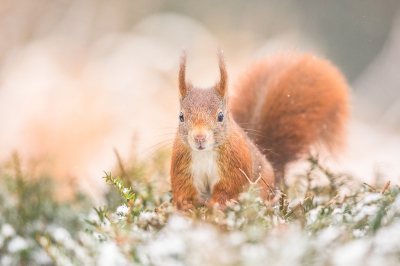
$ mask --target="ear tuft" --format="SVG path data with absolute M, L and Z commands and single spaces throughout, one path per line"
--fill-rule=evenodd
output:
M 184 98 L 187 93 L 188 89 L 186 82 L 185 73 L 186 75 L 186 51 L 184 50 L 183 49 L 182 54 L 180 60 L 179 80 L 179 90 L 181 98 L 181 99 Z
M 226 69 L 225 62 L 223 55 L 223 53 L 220 49 L 218 52 L 219 67 L 220 73 L 220 80 L 216 86 L 216 89 L 219 95 L 223 98 L 226 96 L 227 91 L 227 87 L 228 77 Z

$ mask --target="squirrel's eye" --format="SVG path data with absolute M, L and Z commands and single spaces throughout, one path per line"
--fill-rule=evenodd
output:
M 180 112 L 179 118 L 181 122 L 184 122 L 184 116 L 182 112 Z
M 223 113 L 221 111 L 218 115 L 218 122 L 222 122 L 224 117 Z

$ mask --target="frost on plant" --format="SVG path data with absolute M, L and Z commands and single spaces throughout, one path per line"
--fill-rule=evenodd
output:
M 337 265 L 372 265 L 376 261 L 399 262 L 400 254 L 400 245 L 394 240 L 388 242 L 389 235 L 396 236 L 400 229 L 400 199 L 398 186 L 392 186 L 384 190 L 372 189 L 366 185 L 358 183 L 343 175 L 334 175 L 318 164 L 318 160 L 312 160 L 311 170 L 303 176 L 305 183 L 299 184 L 297 188 L 289 187 L 287 195 L 276 190 L 275 198 L 264 202 L 258 195 L 259 189 L 255 183 L 235 201 L 228 202 L 225 212 L 204 207 L 183 214 L 173 209 L 170 202 L 165 202 L 153 209 L 145 208 L 139 196 L 129 203 L 117 207 L 114 213 L 110 212 L 105 216 L 110 218 L 111 228 L 98 225 L 95 230 L 104 236 L 109 242 L 116 243 L 120 251 L 128 256 L 131 261 L 146 265 L 320 265 L 332 264 Z M 315 171 L 326 176 L 327 182 L 323 184 L 310 185 Z M 128 211 L 135 205 L 142 210 L 138 213 Z M 118 188 L 123 198 L 126 191 L 122 186 Z M 111 219 L 118 216 L 124 219 Z
M 264 200 L 260 197 L 258 184 L 251 184 L 249 189 L 241 194 L 237 200 L 228 202 L 224 211 L 202 206 L 185 213 L 175 210 L 171 202 L 171 192 L 161 191 L 156 186 L 157 182 L 149 182 L 143 173 L 138 177 L 136 168 L 143 171 L 144 167 L 135 165 L 135 170 L 124 169 L 125 177 L 118 177 L 106 172 L 104 179 L 110 186 L 114 198 L 106 198 L 106 204 L 90 209 L 91 205 L 81 209 L 76 208 L 86 202 L 83 197 L 63 204 L 56 201 L 42 183 L 36 184 L 25 180 L 23 171 L 14 171 L 18 175 L 0 172 L 4 184 L 12 184 L 7 191 L 0 187 L 0 265 L 54 265 L 374 265 L 378 262 L 389 265 L 398 265 L 400 261 L 400 202 L 399 187 L 395 184 L 381 186 L 358 183 L 345 175 L 332 173 L 320 165 L 317 159 L 310 159 L 310 170 L 295 177 L 295 182 L 289 183 L 285 192 L 273 191 L 269 200 Z M 37 200 L 37 193 L 29 193 L 31 186 L 46 196 L 45 200 Z M 35 212 L 31 212 L 26 202 L 36 202 Z

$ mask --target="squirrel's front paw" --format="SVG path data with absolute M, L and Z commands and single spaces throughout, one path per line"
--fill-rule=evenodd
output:
M 177 209 L 181 211 L 186 212 L 193 211 L 195 209 L 195 205 L 193 201 L 194 200 L 190 200 L 184 199 L 186 200 L 181 200 L 177 201 L 175 205 L 176 209 Z
M 227 206 L 225 205 L 227 204 L 223 204 L 217 201 L 212 200 L 206 204 L 210 208 L 224 212 L 225 211 Z

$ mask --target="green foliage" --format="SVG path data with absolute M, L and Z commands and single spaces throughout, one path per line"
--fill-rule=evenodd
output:
M 106 172 L 103 178 L 110 188 L 106 195 L 106 204 L 89 211 L 91 204 L 83 195 L 76 193 L 72 199 L 56 200 L 53 193 L 55 185 L 48 177 L 30 178 L 22 169 L 19 158 L 15 155 L 9 164 L 1 168 L 0 179 L 6 186 L 0 189 L 0 205 L 1 209 L 0 224 L 0 252 L 2 265 L 159 265 L 356 265 L 373 265 L 377 260 L 393 266 L 400 262 L 400 247 L 397 240 L 400 235 L 400 206 L 399 186 L 387 184 L 377 189 L 376 185 L 362 184 L 343 174 L 336 174 L 323 167 L 316 158 L 309 158 L 309 169 L 295 177 L 295 182 L 289 183 L 285 192 L 273 191 L 270 200 L 264 200 L 259 196 L 260 188 L 257 184 L 252 184 L 248 191 L 243 192 L 236 201 L 229 201 L 224 211 L 205 206 L 183 213 L 173 209 L 170 190 L 162 180 L 168 180 L 168 174 L 164 169 L 169 157 L 163 154 L 143 163 L 135 158 L 124 164 L 120 158 L 118 168 L 113 170 L 117 175 Z
M 50 243 L 55 242 L 51 234 L 59 228 L 63 228 L 73 238 L 77 237 L 79 230 L 84 229 L 81 217 L 87 216 L 91 203 L 89 199 L 75 189 L 74 193 L 70 199 L 56 199 L 55 191 L 56 185 L 53 179 L 47 176 L 34 176 L 32 172 L 24 172 L 19 156 L 15 152 L 10 161 L 0 167 L 0 181 L 2 185 L 0 188 L 0 208 L 1 212 L 0 219 L 0 265 L 42 265 L 41 261 L 47 262 L 45 264 L 52 265 L 51 261 L 44 253 L 38 240 L 38 236 L 48 235 Z
M 168 151 L 159 150 L 150 157 L 143 160 L 138 159 L 135 146 L 131 148 L 133 152 L 125 162 L 115 150 L 115 152 L 118 162 L 116 167 L 113 171 L 118 180 L 114 180 L 127 189 L 123 192 L 128 192 L 133 194 L 141 201 L 146 208 L 153 209 L 158 206 L 163 202 L 171 199 L 171 193 L 168 180 L 169 180 L 167 169 L 168 167 L 170 155 Z M 121 197 L 121 191 L 118 189 L 110 189 L 105 195 L 105 197 L 110 209 L 114 209 L 127 201 L 125 196 Z M 104 179 L 105 179 L 107 183 L 113 186 L 118 185 L 111 182 L 111 173 L 105 173 Z
M 102 178 L 108 183 L 109 183 L 115 187 L 119 192 L 122 196 L 128 203 L 135 200 L 135 194 L 132 192 L 132 188 L 125 188 L 123 181 L 122 181 L 118 178 L 113 178 L 110 173 L 105 172 L 105 176 Z
M 91 223 L 93 231 L 101 234 L 102 238 L 117 244 L 128 263 L 153 264 L 175 263 L 217 265 L 245 264 L 250 265 L 279 264 L 283 261 L 290 265 L 325 265 L 336 261 L 340 265 L 344 265 L 336 256 L 343 246 L 359 243 L 361 252 L 373 250 L 375 242 L 381 241 L 379 232 L 400 230 L 400 201 L 399 190 L 397 186 L 388 187 L 378 190 L 369 185 L 361 184 L 342 174 L 335 174 L 321 166 L 316 158 L 310 158 L 310 169 L 303 175 L 299 175 L 293 185 L 288 187 L 289 195 L 276 191 L 273 200 L 265 201 L 260 198 L 257 184 L 251 186 L 249 190 L 241 194 L 238 200 L 229 202 L 224 210 L 203 207 L 192 210 L 188 213 L 180 213 L 174 210 L 170 201 L 164 202 L 156 208 L 146 208 L 140 198 L 136 196 L 135 203 L 131 202 L 124 192 L 132 190 L 124 186 L 109 174 L 106 179 L 120 190 L 121 197 L 128 201 L 128 205 L 120 206 L 126 210 L 106 211 L 99 215 L 99 221 Z M 399 262 L 400 246 L 394 247 L 389 243 L 388 253 L 373 252 L 370 258 Z M 248 247 L 261 251 L 250 258 Z M 207 250 L 207 246 L 214 246 L 207 254 L 202 254 L 201 249 Z M 230 241 L 237 236 L 239 244 L 233 245 Z M 345 254 L 351 260 L 360 258 L 350 254 Z M 284 254 L 285 248 L 298 255 Z M 220 254 L 229 254 L 223 259 Z M 102 217 L 108 217 L 105 224 Z M 135 209 L 140 211 L 132 211 L 135 204 Z

